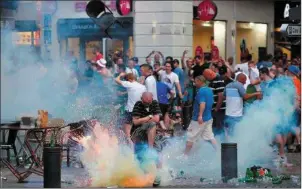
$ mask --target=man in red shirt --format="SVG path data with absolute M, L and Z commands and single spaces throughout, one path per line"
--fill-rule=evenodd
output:
M 95 58 L 91 61 L 94 63 L 96 63 L 98 60 L 103 59 L 103 56 L 100 52 L 100 48 L 99 47 L 95 47 L 93 51 L 93 53 L 95 56 Z

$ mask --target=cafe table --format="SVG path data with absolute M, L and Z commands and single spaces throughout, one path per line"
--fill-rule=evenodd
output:
M 25 131 L 26 133 L 24 141 L 24 145 L 23 151 L 27 150 L 29 151 L 29 155 L 28 159 L 30 160 L 30 164 L 28 168 L 22 168 L 25 170 L 20 171 L 21 167 L 19 166 L 14 166 L 8 161 L 4 158 L 0 157 L 1 158 L 1 162 L 11 171 L 18 180 L 18 182 L 22 182 L 32 174 L 36 174 L 42 176 L 43 176 L 43 164 L 42 160 L 39 160 L 37 154 L 36 155 L 38 148 L 43 148 L 43 145 L 45 141 L 47 133 L 52 130 L 57 130 L 61 128 L 59 127 L 53 127 L 37 128 L 33 128 L 29 126 L 10 126 L 9 124 L 5 125 L 6 124 L 1 124 L 0 131 L 8 131 L 10 130 Z M 33 147 L 28 139 L 32 139 L 33 136 L 36 141 L 34 142 L 38 145 L 35 147 Z

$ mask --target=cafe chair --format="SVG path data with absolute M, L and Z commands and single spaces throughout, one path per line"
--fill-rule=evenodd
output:
M 89 121 L 84 121 L 86 120 L 68 124 L 68 125 L 69 130 L 64 132 L 61 136 L 61 143 L 63 147 L 63 153 L 65 150 L 66 154 L 67 167 L 70 167 L 71 161 L 74 162 L 78 161 L 76 160 L 78 159 L 74 156 L 71 156 L 70 153 L 72 151 L 77 152 L 79 147 L 80 149 L 81 147 L 82 146 L 78 143 L 77 139 L 81 138 L 81 137 L 85 136 L 92 131 L 92 127 L 89 123 Z M 81 161 L 79 162 L 82 168 L 84 167 Z M 64 155 L 61 157 L 64 158 Z
M 9 130 L 8 135 L 7 141 L 2 142 L 1 140 L 0 146 L 0 150 L 5 150 L 7 153 L 7 161 L 10 162 L 10 154 L 11 150 L 13 150 L 14 156 L 16 160 L 17 166 L 19 166 L 20 165 L 19 160 L 17 156 L 17 150 L 15 144 L 15 143 L 17 136 L 18 131 L 16 130 Z

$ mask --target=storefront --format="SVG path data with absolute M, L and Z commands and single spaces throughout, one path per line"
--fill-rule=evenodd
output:
M 240 44 L 244 38 L 246 42 L 246 47 L 253 56 L 253 60 L 257 61 L 259 58 L 259 54 L 270 53 L 274 52 L 273 36 L 274 22 L 274 3 L 270 1 L 220 1 L 198 0 L 196 1 L 174 1 L 166 2 L 156 1 L 135 1 L 134 34 L 134 54 L 142 60 L 152 51 L 161 51 L 165 56 L 169 56 L 180 59 L 185 49 L 189 51 L 189 56 L 194 56 L 197 49 L 205 53 L 210 53 L 213 45 L 216 46 L 219 52 L 219 56 L 225 59 L 232 56 L 235 60 L 235 63 L 240 63 L 240 53 L 241 55 Z M 199 20 L 199 13 L 198 6 L 205 1 L 215 3 L 216 11 L 211 10 L 215 16 L 213 19 L 206 21 Z
M 105 55 L 109 52 L 120 50 L 126 51 L 130 48 L 133 55 L 137 56 L 142 63 L 148 54 L 153 51 L 160 51 L 166 56 L 171 56 L 180 59 L 185 49 L 189 51 L 189 55 L 194 57 L 196 49 L 200 47 L 204 53 L 210 53 L 213 44 L 218 48 L 220 58 L 226 58 L 231 56 L 235 58 L 235 63 L 240 63 L 241 47 L 244 43 L 249 53 L 253 55 L 253 60 L 257 61 L 263 54 L 269 53 L 274 54 L 274 2 L 268 1 L 213 1 L 217 8 L 215 17 L 207 22 L 201 21 L 198 17 L 198 7 L 200 3 L 208 0 L 186 1 L 133 1 L 133 10 L 128 16 L 120 16 L 115 9 L 115 1 L 111 1 L 106 2 L 116 18 L 120 20 L 125 20 L 131 24 L 127 28 L 122 28 L 118 25 L 114 25 L 111 29 L 112 40 L 108 38 L 99 27 L 95 25 L 87 15 L 85 9 L 87 1 L 56 1 L 56 7 L 51 15 L 51 23 L 49 27 L 51 34 L 49 37 L 50 43 L 44 46 L 45 36 L 41 34 L 41 44 L 51 51 L 51 57 L 60 59 L 64 57 L 68 51 L 73 51 L 75 56 L 80 60 L 84 61 L 92 57 L 91 51 L 95 45 L 99 46 L 101 50 L 106 51 Z
M 235 59 L 237 63 L 241 62 L 240 60 L 245 54 L 251 54 L 254 61 L 258 61 L 259 58 L 263 60 L 263 57 L 266 56 L 267 52 L 267 40 L 268 36 L 267 27 L 268 29 L 267 24 L 263 23 L 243 22 L 237 22 L 236 25 L 236 59 Z
M 241 56 L 243 55 L 243 51 L 247 52 L 252 55 L 253 61 L 258 61 L 259 58 L 264 56 L 268 53 L 273 53 L 273 38 L 272 31 L 274 26 L 273 17 L 274 11 L 273 2 L 261 2 L 261 7 L 258 2 L 248 1 L 241 2 L 237 1 L 211 1 L 216 7 L 217 14 L 213 21 L 200 21 L 198 17 L 199 6 L 202 1 L 194 2 L 193 15 L 193 53 L 199 45 L 205 54 L 211 52 L 211 43 L 215 44 L 219 50 L 219 56 L 225 59 L 230 56 L 233 56 L 236 63 L 240 63 Z
M 104 32 L 89 18 L 69 19 L 59 19 L 57 22 L 57 34 L 58 40 L 60 47 L 60 56 L 63 57 L 65 56 L 67 52 L 72 51 L 77 58 L 82 61 L 91 60 L 93 57 L 93 48 L 97 46 L 101 49 L 102 53 L 108 54 L 112 52 L 119 51 L 126 51 L 131 48 L 133 32 L 133 17 L 121 17 L 116 19 L 122 23 L 132 23 L 126 27 L 122 28 L 119 24 L 115 24 L 109 29 L 108 33 L 111 35 L 112 39 L 108 38 Z

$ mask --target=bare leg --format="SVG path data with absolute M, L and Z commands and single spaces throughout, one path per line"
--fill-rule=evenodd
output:
M 300 133 L 300 127 L 296 127 L 295 129 L 296 133 L 295 131 L 295 137 L 298 144 L 301 144 Z
M 162 121 L 159 122 L 162 129 L 166 129 L 166 127 L 164 121 L 160 120 Z
M 123 129 L 124 132 L 127 138 L 128 136 L 128 139 L 131 135 L 130 136 L 132 126 L 129 124 L 124 124 Z
M 155 126 L 151 128 L 147 131 L 148 143 L 149 147 L 152 148 L 153 148 L 155 140 L 156 132 L 156 126 Z
M 217 151 L 217 142 L 215 138 L 213 139 L 212 139 L 209 141 L 207 142 L 210 142 L 212 145 L 215 151 Z
M 186 144 L 186 146 L 184 154 L 187 155 L 188 155 L 192 148 L 193 144 L 193 142 L 189 142 L 189 140 Z
M 164 116 L 164 122 L 165 126 L 168 126 L 169 124 L 170 119 L 168 114 L 167 112 Z
M 285 156 L 284 149 L 284 143 L 283 138 L 281 134 L 277 134 L 276 139 L 277 144 L 278 143 L 279 154 L 282 158 L 283 157 Z
M 228 142 L 229 141 L 228 132 L 228 128 L 224 128 L 225 134 L 225 142 Z

